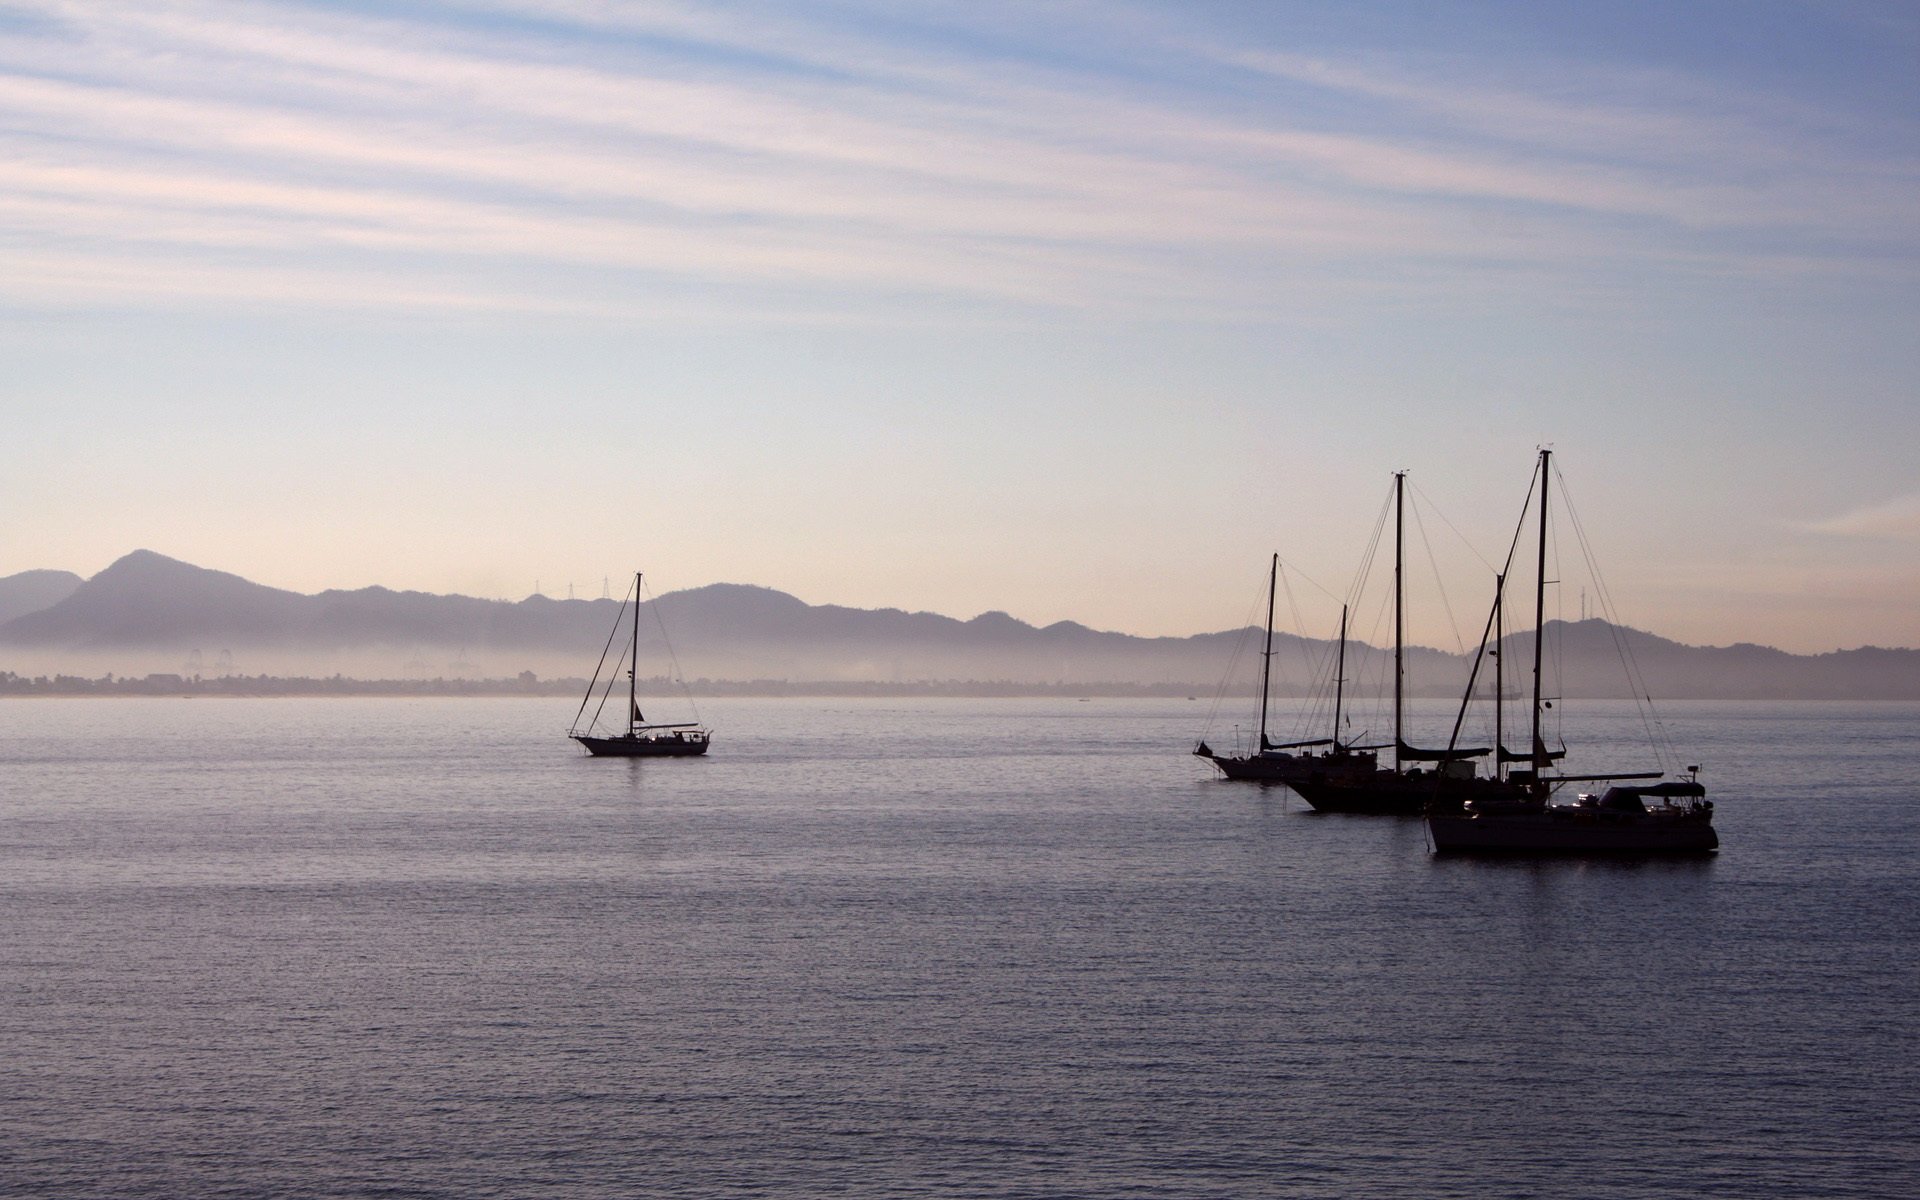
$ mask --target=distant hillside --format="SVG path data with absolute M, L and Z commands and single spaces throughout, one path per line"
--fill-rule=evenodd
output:
M 0 624 L 0 666 L 25 673 L 50 670 L 177 671 L 233 660 L 236 670 L 360 674 L 366 677 L 511 675 L 528 668 L 544 675 L 585 675 L 607 642 L 619 604 L 610 600 L 555 600 L 540 596 L 509 602 L 372 588 L 304 596 L 139 550 L 83 582 L 61 572 L 29 572 L 0 581 L 0 603 L 18 594 L 21 610 Z M 642 673 L 713 679 L 845 682 L 985 681 L 1034 686 L 1076 682 L 1213 688 L 1236 662 L 1235 690 L 1252 688 L 1258 660 L 1246 629 L 1171 638 L 1143 638 L 1062 622 L 1041 629 L 996 611 L 965 620 L 929 613 L 816 606 L 763 586 L 717 584 L 663 595 L 641 609 Z M 1549 625 L 1551 656 L 1570 695 L 1628 696 L 1620 649 L 1628 648 L 1649 692 L 1659 698 L 1703 697 L 1920 699 L 1920 651 L 1867 649 L 1803 657 L 1756 646 L 1696 647 L 1591 620 Z M 1466 674 L 1459 656 L 1425 648 L 1409 649 L 1408 680 L 1413 692 L 1455 695 Z M 1298 692 L 1328 655 L 1328 643 L 1276 634 L 1277 691 Z M 1386 673 L 1381 652 L 1357 643 L 1349 648 L 1349 675 L 1364 689 Z M 1512 640 L 1507 662 L 1528 660 L 1531 648 Z
M 45 609 L 64 600 L 82 585 L 81 577 L 70 572 L 51 570 L 31 570 L 0 579 L 0 625 L 24 615 Z
M 389 674 L 404 661 L 443 671 L 457 657 L 473 673 L 533 668 L 545 673 L 578 674 L 591 668 L 614 624 L 620 603 L 610 600 L 562 601 L 536 596 L 514 603 L 373 588 L 301 595 L 138 550 L 81 584 L 61 602 L 0 624 L 0 648 L 97 664 L 138 656 L 144 669 L 175 670 L 196 652 L 209 667 L 216 652 L 231 653 L 249 669 L 300 662 Z M 1042 630 L 997 612 L 965 621 L 930 613 L 814 606 L 767 587 L 717 584 L 661 596 L 640 611 L 643 670 L 669 671 L 674 657 L 685 676 L 724 679 L 878 680 L 971 679 L 1048 683 L 1077 679 L 1168 682 L 1217 677 L 1237 634 L 1148 640 L 1062 623 Z
M 1549 622 L 1547 639 L 1560 678 L 1567 679 L 1574 695 L 1624 698 L 1630 695 L 1621 655 L 1628 652 L 1653 698 L 1920 699 L 1920 651 L 1869 647 L 1805 657 L 1751 644 L 1716 647 L 1689 646 L 1650 634 L 1592 619 L 1573 623 Z M 1509 662 L 1531 661 L 1531 638 L 1509 638 Z

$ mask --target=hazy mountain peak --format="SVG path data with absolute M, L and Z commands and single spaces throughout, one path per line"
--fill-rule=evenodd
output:
M 82 585 L 83 579 L 73 572 L 41 569 L 25 571 L 0 579 L 0 623 L 51 607 L 64 600 Z
M 86 645 L 151 644 L 198 637 L 271 639 L 284 636 L 299 625 L 298 609 L 310 602 L 306 596 L 257 584 L 236 575 L 195 566 L 143 548 L 125 555 L 83 583 L 56 604 L 5 623 L 9 635 L 16 641 Z
M 719 599 L 752 600 L 789 607 L 807 607 L 805 603 L 790 594 L 766 586 L 723 582 L 719 582 L 665 594 L 683 597 L 698 597 L 704 599 Z
M 992 610 L 980 614 L 965 623 L 970 627 L 977 630 L 1013 631 L 1018 630 L 1032 630 L 1032 626 L 1000 610 Z
M 193 565 L 144 548 L 124 555 L 87 581 L 82 590 L 163 587 L 177 591 L 183 587 L 198 590 L 213 588 L 230 592 L 245 591 L 271 592 L 285 597 L 298 594 L 256 583 L 237 575 Z

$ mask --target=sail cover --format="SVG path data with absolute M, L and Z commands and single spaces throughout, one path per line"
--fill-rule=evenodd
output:
M 1558 761 L 1566 756 L 1567 751 L 1564 746 L 1556 751 L 1548 751 L 1542 743 L 1536 741 L 1534 753 L 1530 753 L 1510 750 L 1503 746 L 1499 749 L 1499 760 L 1504 763 L 1529 763 L 1540 762 L 1549 763 Z
M 1421 749 L 1409 745 L 1403 741 L 1398 744 L 1398 756 L 1404 760 L 1427 762 L 1444 762 L 1479 757 L 1491 753 L 1490 748 L 1459 748 L 1448 750 Z

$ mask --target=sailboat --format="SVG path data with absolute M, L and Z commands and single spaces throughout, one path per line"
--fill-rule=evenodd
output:
M 1372 772 L 1377 765 L 1373 752 L 1344 745 L 1339 739 L 1348 611 L 1343 605 L 1339 646 L 1339 664 L 1336 669 L 1332 737 L 1275 743 L 1268 738 L 1268 724 L 1273 628 L 1279 561 L 1277 553 L 1271 559 L 1262 665 L 1259 724 L 1255 751 L 1245 755 L 1217 754 L 1203 738 L 1192 753 L 1208 759 L 1229 780 L 1288 784 L 1332 777 L 1357 776 Z
M 669 723 L 647 723 L 637 701 L 637 659 L 639 613 L 642 577 L 637 571 L 629 602 L 624 598 L 600 660 L 568 734 L 594 756 L 625 757 L 679 757 L 705 755 L 711 742 L 711 731 L 697 722 Z M 624 661 L 629 684 L 624 731 L 602 731 L 599 722 Z M 600 675 L 623 624 L 630 624 L 630 640 L 621 657 L 615 662 L 592 718 L 580 724 L 600 682 Z
M 1500 748 L 1495 771 L 1511 794 L 1474 797 L 1455 807 L 1437 803 L 1428 811 L 1427 824 L 1433 847 L 1439 853 L 1626 854 L 1702 854 L 1719 848 L 1712 822 L 1713 807 L 1698 779 L 1698 766 L 1688 766 L 1684 778 L 1668 779 L 1664 771 L 1549 775 L 1545 773 L 1563 753 L 1547 750 L 1542 734 L 1542 655 L 1551 449 L 1540 449 L 1536 475 L 1540 499 L 1533 660 L 1531 746 L 1524 754 Z M 1563 785 L 1577 782 L 1608 783 L 1605 792 L 1581 794 L 1576 804 L 1552 804 L 1551 794 Z M 1506 573 L 1499 574 L 1489 632 L 1498 631 Z M 1468 682 L 1467 698 L 1487 649 L 1485 635 Z M 1506 763 L 1526 762 L 1527 770 L 1505 771 Z M 1461 724 L 1456 718 L 1454 740 Z
M 1286 782 L 1317 811 L 1365 814 L 1420 816 L 1440 795 L 1458 805 L 1472 794 L 1491 799 L 1509 793 L 1507 784 L 1476 774 L 1473 760 L 1491 753 L 1489 748 L 1420 749 L 1409 744 L 1404 737 L 1404 607 L 1404 504 L 1405 472 L 1394 473 L 1395 564 L 1394 573 L 1393 757 L 1390 766 L 1380 766 L 1374 753 L 1353 750 L 1355 769 L 1304 775 Z M 1363 767 L 1357 761 L 1363 753 L 1366 761 Z

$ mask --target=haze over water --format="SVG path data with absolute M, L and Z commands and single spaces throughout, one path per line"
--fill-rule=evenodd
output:
M 1725 850 L 1713 860 L 1663 863 L 1488 863 L 1430 858 L 1418 821 L 1316 817 L 1284 791 L 1217 782 L 1187 754 L 1206 705 L 1161 701 L 714 701 L 715 752 L 701 762 L 590 761 L 559 735 L 570 706 L 549 701 L 156 701 L 12 702 L 0 735 L 0 1035 L 10 1060 L 0 1079 L 0 1193 L 29 1196 L 576 1197 L 612 1195 L 1273 1196 L 1890 1196 L 1920 1178 L 1920 973 L 1909 772 L 1920 705 L 1667 704 L 1670 732 L 1705 765 Z M 1634 740 L 1630 709 L 1586 706 L 1568 736 L 1600 760 Z

